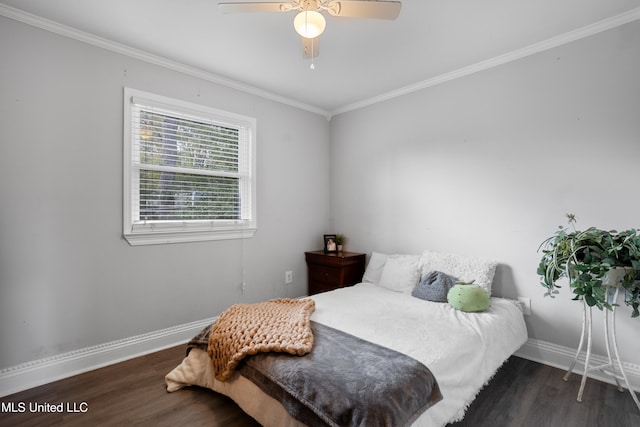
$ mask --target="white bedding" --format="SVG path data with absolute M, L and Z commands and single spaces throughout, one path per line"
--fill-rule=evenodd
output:
M 430 369 L 437 380 L 444 398 L 420 416 L 413 425 L 417 427 L 441 426 L 462 419 L 467 408 L 480 390 L 493 376 L 498 368 L 528 339 L 523 315 L 513 301 L 492 297 L 490 310 L 480 313 L 467 313 L 456 310 L 446 303 L 430 302 L 368 283 L 358 285 L 312 296 L 316 303 L 316 309 L 310 319 L 403 353 L 420 361 Z M 211 388 L 231 397 L 248 413 L 265 425 L 279 426 L 296 425 L 295 420 L 288 418 L 284 408 L 241 376 L 235 375 L 224 384 L 214 380 L 209 370 L 205 352 L 192 350 L 189 357 L 166 377 L 169 392 L 190 384 Z

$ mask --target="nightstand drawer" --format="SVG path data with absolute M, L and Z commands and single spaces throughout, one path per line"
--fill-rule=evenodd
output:
M 341 270 L 337 268 L 326 267 L 320 265 L 316 265 L 309 270 L 309 280 L 314 281 L 335 284 L 340 282 L 340 274 Z

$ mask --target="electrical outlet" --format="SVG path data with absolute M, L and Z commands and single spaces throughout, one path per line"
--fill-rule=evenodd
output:
M 518 304 L 524 315 L 531 315 L 531 299 L 529 298 L 522 297 L 518 297 Z
M 285 284 L 291 284 L 293 281 L 293 276 L 292 271 L 286 271 L 285 274 Z

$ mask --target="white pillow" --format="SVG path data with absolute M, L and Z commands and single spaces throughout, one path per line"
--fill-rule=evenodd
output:
M 365 282 L 377 284 L 379 283 L 385 263 L 386 259 L 389 258 L 387 254 L 372 252 L 371 256 L 361 282 Z
M 468 257 L 460 255 L 439 253 L 425 250 L 420 258 L 419 264 L 422 276 L 432 271 L 440 271 L 455 277 L 460 281 L 469 282 L 473 280 L 475 284 L 480 285 L 491 297 L 491 290 L 497 262 L 481 258 L 473 257 Z
M 387 257 L 380 279 L 379 286 L 396 291 L 410 294 L 413 290 L 419 281 L 421 276 L 420 272 L 419 263 L 420 257 L 416 255 L 391 255 Z

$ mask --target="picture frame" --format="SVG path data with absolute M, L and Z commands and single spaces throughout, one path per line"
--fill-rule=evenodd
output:
M 327 253 L 337 253 L 338 251 L 337 243 L 336 239 L 337 235 L 335 234 L 325 234 L 324 237 L 324 252 Z

